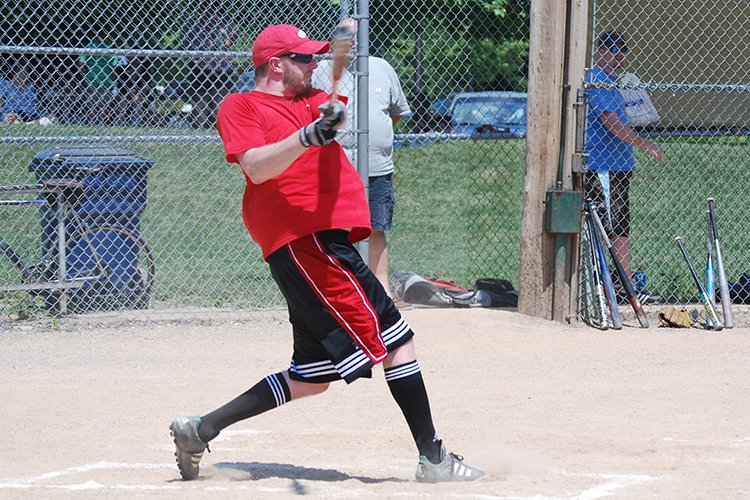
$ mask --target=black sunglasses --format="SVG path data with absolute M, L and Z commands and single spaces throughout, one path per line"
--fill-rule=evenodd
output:
M 314 57 L 312 54 L 285 53 L 278 57 L 287 57 L 291 59 L 296 62 L 304 64 L 308 64 L 312 62 Z

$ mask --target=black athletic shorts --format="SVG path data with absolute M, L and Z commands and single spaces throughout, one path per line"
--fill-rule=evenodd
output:
M 609 178 L 610 187 L 609 191 L 610 213 L 603 218 L 603 222 L 610 232 L 610 236 L 615 236 L 628 237 L 630 230 L 630 206 L 629 199 L 630 183 L 633 172 L 629 171 L 610 171 Z M 605 193 L 597 172 L 587 172 L 585 178 L 584 194 L 586 198 L 605 203 Z
M 321 383 L 344 379 L 348 384 L 360 377 L 371 377 L 371 370 L 374 365 L 383 361 L 388 353 L 403 345 L 413 337 L 413 333 L 380 283 L 364 262 L 356 248 L 348 240 L 348 232 L 341 230 L 328 230 L 302 237 L 284 246 L 267 258 L 273 277 L 286 299 L 293 331 L 293 355 L 289 372 L 290 378 L 304 382 Z

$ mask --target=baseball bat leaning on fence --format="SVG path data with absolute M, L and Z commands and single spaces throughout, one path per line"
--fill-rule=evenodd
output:
M 698 289 L 701 301 L 706 309 L 707 317 L 713 323 L 711 327 L 714 330 L 718 331 L 722 330 L 724 326 L 719 318 L 715 308 L 711 302 L 706 291 L 695 270 L 684 247 L 683 241 L 680 236 L 676 236 L 674 239 L 684 259 L 688 266 L 694 282 Z
M 611 241 L 608 236 L 603 224 L 596 210 L 590 204 L 589 209 L 609 251 L 611 259 L 614 265 L 620 282 L 625 292 L 626 297 L 632 307 L 641 327 L 647 328 L 651 325 L 639 300 L 630 278 L 625 271 L 614 249 Z
M 601 322 L 598 328 L 606 331 L 609 327 L 609 321 L 607 311 L 606 299 L 603 288 L 602 275 L 600 267 L 600 263 L 595 246 L 595 236 L 593 232 L 593 225 L 589 216 L 585 211 L 584 213 L 587 223 L 584 229 L 588 232 L 589 250 L 589 258 L 591 265 L 591 278 L 593 282 L 592 290 L 594 297 L 594 306 Z
M 621 329 L 623 325 L 621 316 L 619 311 L 617 299 L 613 283 L 602 245 L 598 229 L 590 216 L 587 218 L 591 228 L 593 251 L 599 260 L 603 285 L 604 290 L 609 308 L 613 329 Z
M 716 256 L 716 269 L 718 274 L 719 288 L 719 294 L 721 301 L 724 324 L 726 328 L 733 328 L 733 315 L 732 311 L 728 285 L 719 238 L 715 213 L 714 206 L 714 197 L 707 198 L 709 217 L 712 229 L 715 246 Z
M 712 249 L 713 245 L 712 238 L 712 228 L 710 211 L 706 210 L 707 220 L 707 248 L 706 271 L 705 269 L 706 277 L 706 291 L 709 299 L 714 307 L 716 306 L 715 297 L 715 278 L 713 257 L 713 253 Z M 707 327 L 712 329 L 712 320 L 707 317 Z

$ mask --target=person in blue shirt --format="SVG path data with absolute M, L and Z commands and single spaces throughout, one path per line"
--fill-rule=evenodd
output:
M 35 89 L 29 79 L 29 70 L 24 64 L 17 64 L 11 70 L 9 79 L 0 79 L 0 106 L 2 117 L 2 121 L 8 123 L 24 123 L 39 119 L 38 105 L 38 101 Z
M 588 170 L 585 181 L 587 197 L 603 202 L 608 210 L 608 228 L 613 246 L 619 257 L 627 274 L 632 277 L 632 261 L 629 238 L 630 228 L 630 210 L 629 189 L 632 176 L 636 169 L 634 147 L 638 148 L 658 162 L 662 160 L 665 152 L 657 145 L 645 139 L 630 126 L 625 110 L 625 103 L 617 88 L 597 88 L 597 84 L 615 84 L 619 75 L 626 65 L 628 47 L 622 34 L 616 31 L 601 33 L 596 42 L 595 57 L 596 65 L 587 72 L 586 79 L 589 102 L 587 120 L 586 148 L 588 153 Z M 646 302 L 650 298 L 643 295 Z

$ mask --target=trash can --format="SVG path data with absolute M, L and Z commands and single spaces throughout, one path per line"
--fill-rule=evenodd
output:
M 70 280 L 80 279 L 85 281 L 82 286 L 48 294 L 44 299 L 49 307 L 58 307 L 61 293 L 66 293 L 67 307 L 74 312 L 108 309 L 146 307 L 153 274 L 153 262 L 142 265 L 143 259 L 152 259 L 140 235 L 140 221 L 147 202 L 147 175 L 154 162 L 140 155 L 123 149 L 106 146 L 65 146 L 47 149 L 38 153 L 29 166 L 39 182 L 60 179 L 70 179 L 80 182 L 84 188 L 74 201 L 73 207 L 81 223 L 70 213 L 65 218 L 66 256 L 66 277 Z M 42 245 L 45 252 L 49 249 L 58 256 L 57 213 L 54 207 L 42 207 Z M 92 279 L 99 259 L 106 268 L 106 278 Z M 85 238 L 79 238 L 84 229 L 91 230 Z

